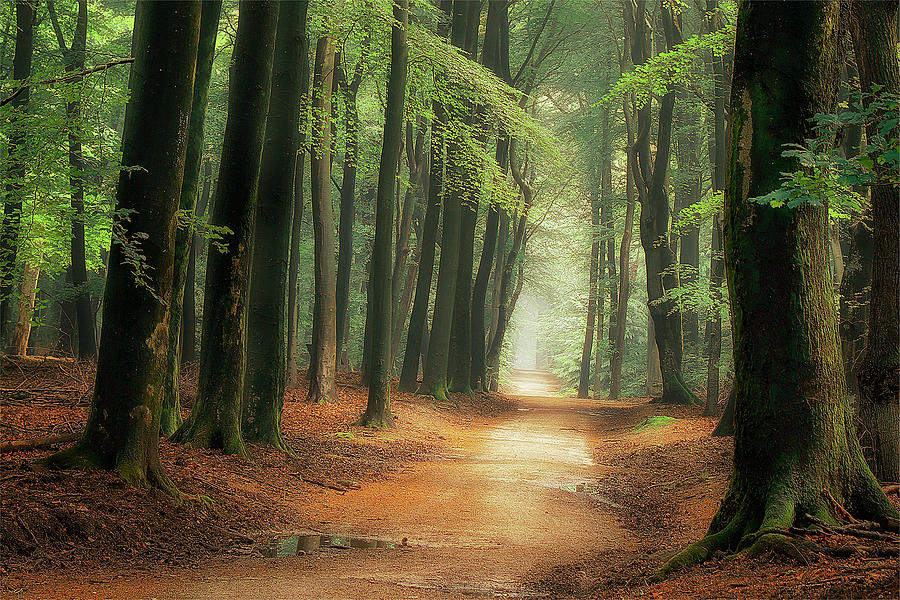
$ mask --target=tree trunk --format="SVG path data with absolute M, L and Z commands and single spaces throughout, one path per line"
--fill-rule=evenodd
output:
M 117 210 L 130 210 L 130 218 L 120 223 L 129 241 L 138 233 L 147 234 L 140 245 L 147 267 L 147 277 L 136 284 L 134 270 L 124 262 L 124 247 L 115 237 L 112 243 L 103 306 L 101 340 L 92 405 L 82 438 L 73 446 L 45 460 L 53 468 L 98 468 L 115 470 L 128 482 L 139 487 L 154 486 L 176 495 L 177 490 L 161 466 L 158 453 L 160 412 L 168 346 L 169 310 L 172 292 L 176 214 L 184 169 L 195 66 L 200 27 L 201 4 L 194 2 L 141 2 L 137 4 L 135 16 L 135 59 L 129 79 L 130 98 L 126 108 L 122 148 L 122 164 L 126 167 L 140 165 L 142 169 L 121 171 L 117 191 Z
M 335 41 L 333 37 L 323 36 L 317 41 L 315 74 L 313 83 L 311 177 L 313 210 L 315 295 L 313 318 L 314 324 L 311 355 L 309 401 L 317 402 L 337 400 L 337 390 L 335 381 L 337 324 L 336 319 L 336 281 L 334 223 L 331 195 L 331 143 L 332 129 L 329 124 L 332 107 L 333 68 L 335 57 Z
M 679 107 L 676 157 L 678 170 L 675 174 L 676 183 L 674 187 L 677 199 L 676 203 L 680 210 L 676 211 L 674 218 L 679 219 L 679 211 L 690 208 L 700 200 L 701 190 L 699 155 L 700 140 L 699 115 L 696 107 L 686 101 Z M 680 233 L 679 277 L 682 286 L 690 288 L 696 286 L 699 269 L 699 225 L 688 225 Z M 681 309 L 684 342 L 689 355 L 699 355 L 699 318 L 696 310 L 689 306 Z
M 413 391 L 417 389 L 418 381 L 419 358 L 423 351 L 423 340 L 427 332 L 427 313 L 433 276 L 437 234 L 442 197 L 444 154 L 444 129 L 446 125 L 446 117 L 442 105 L 437 100 L 433 102 L 434 117 L 430 144 L 429 179 L 426 210 L 422 227 L 422 237 L 419 243 L 421 249 L 416 286 L 398 389 L 402 391 Z
M 14 299 L 14 287 L 17 265 L 17 257 L 20 240 L 23 186 L 21 182 L 27 169 L 26 158 L 22 156 L 27 136 L 27 124 L 24 120 L 29 107 L 30 88 L 26 87 L 9 103 L 15 113 L 5 131 L 9 141 L 6 159 L 6 182 L 3 206 L 3 219 L 0 234 L 0 348 L 4 347 L 11 333 L 12 319 L 11 309 Z M 30 77 L 34 42 L 34 28 L 36 20 L 36 5 L 29 0 L 16 0 L 16 39 L 12 79 L 24 85 Z
M 77 91 L 73 98 L 66 103 L 66 117 L 70 127 L 68 135 L 69 153 L 70 204 L 73 212 L 70 249 L 71 267 L 69 271 L 76 294 L 75 301 L 78 335 L 78 359 L 88 360 L 96 357 L 95 323 L 89 294 L 85 288 L 87 281 L 87 274 L 85 250 L 84 209 L 84 161 L 81 142 L 81 98 Z M 78 10 L 75 30 L 71 47 L 67 46 L 57 18 L 53 0 L 48 0 L 47 5 L 52 24 L 63 56 L 64 69 L 68 73 L 78 73 L 84 70 L 88 15 L 86 0 L 78 0 Z M 83 77 L 77 76 L 72 82 L 75 87 L 82 81 Z
M 865 350 L 857 370 L 862 441 L 874 473 L 883 481 L 900 481 L 900 453 L 897 442 L 900 437 L 900 309 L 898 302 L 900 286 L 900 185 L 888 182 L 891 178 L 890 166 L 878 164 L 877 158 L 874 162 L 880 184 L 871 187 L 873 257 L 868 314 L 868 331 Z M 855 0 L 852 5 L 851 26 L 862 92 L 869 93 L 878 85 L 887 94 L 900 95 L 900 72 L 896 53 L 898 38 L 898 6 L 896 2 L 863 2 Z M 867 126 L 867 136 L 871 141 L 878 133 L 878 123 L 873 123 Z
M 648 397 L 659 397 L 661 394 L 662 377 L 659 353 L 656 337 L 655 325 L 651 314 L 648 311 L 647 358 L 647 368 L 646 393 Z
M 290 451 L 281 434 L 281 423 L 287 366 L 287 292 L 294 191 L 294 170 L 285 167 L 295 161 L 299 132 L 299 119 L 302 88 L 300 75 L 302 42 L 306 29 L 308 1 L 280 3 L 272 72 L 272 81 L 259 179 L 259 187 L 247 325 L 246 378 L 243 397 L 242 432 L 245 440 L 269 445 L 279 450 Z
M 32 326 L 32 322 L 40 268 L 39 263 L 34 264 L 28 262 L 24 265 L 21 286 L 21 292 L 17 314 L 17 318 L 10 345 L 10 354 L 23 356 L 27 354 L 28 343 Z
M 202 246 L 202 237 L 195 232 L 192 236 L 184 295 L 184 303 L 181 333 L 181 359 L 180 364 L 197 362 L 196 335 L 196 300 L 195 296 L 196 280 L 196 264 L 200 257 Z M 212 183 L 212 167 L 211 162 L 208 158 L 204 163 L 203 170 L 203 187 L 195 213 L 199 219 L 205 217 L 209 206 Z
M 201 165 L 206 112 L 221 5 L 221 1 L 203 2 L 201 14 L 201 28 L 194 87 L 183 180 L 181 189 L 179 209 L 183 211 L 195 211 Z M 193 227 L 178 227 L 176 231 L 172 302 L 170 308 L 169 342 L 166 377 L 160 422 L 161 434 L 171 436 L 182 424 L 181 408 L 179 394 L 179 376 L 180 348 L 182 344 L 182 323 L 184 299 L 193 234 Z
M 170 439 L 196 447 L 220 449 L 229 454 L 247 455 L 241 431 L 241 412 L 245 381 L 247 314 L 254 227 L 261 159 L 272 76 L 273 52 L 279 4 L 273 1 L 243 1 L 240 5 L 238 25 L 233 54 L 234 69 L 228 96 L 228 113 L 223 142 L 219 176 L 211 218 L 212 225 L 228 227 L 232 233 L 223 236 L 223 243 L 227 244 L 227 253 L 219 252 L 211 243 L 208 253 L 198 393 L 190 416 Z
M 592 347 L 594 340 L 594 335 L 598 290 L 597 280 L 599 271 L 598 264 L 601 245 L 600 236 L 600 200 L 598 196 L 599 191 L 595 185 L 591 195 L 591 215 L 592 223 L 591 234 L 592 242 L 590 254 L 589 273 L 589 288 L 586 327 L 582 351 L 579 382 L 577 397 L 582 398 L 588 398 L 590 394 Z
M 304 210 L 304 180 L 307 149 L 307 140 L 306 127 L 309 118 L 310 90 L 309 34 L 307 29 L 300 43 L 300 82 L 301 92 L 300 131 L 294 163 L 294 206 L 292 216 L 292 223 L 288 283 L 288 315 L 287 319 L 288 333 L 286 387 L 297 388 L 299 383 L 297 332 L 299 308 L 298 303 L 298 285 L 300 261 L 300 234 Z
M 403 124 L 407 71 L 407 30 L 409 5 L 407 0 L 397 0 L 393 7 L 394 22 L 391 37 L 391 59 L 387 90 L 384 132 L 377 189 L 375 235 L 372 257 L 372 293 L 368 300 L 368 310 L 372 315 L 371 344 L 372 360 L 367 407 L 357 424 L 368 427 L 393 427 L 393 419 L 390 409 L 392 306 L 392 262 L 391 258 L 394 212 L 393 199 L 396 182 L 395 172 L 399 163 Z
M 362 78 L 362 66 L 357 67 L 353 80 L 348 82 L 339 55 L 336 55 L 335 78 L 344 95 L 345 109 L 345 131 L 346 149 L 344 157 L 342 182 L 340 192 L 340 207 L 337 274 L 336 289 L 336 365 L 340 364 L 339 358 L 345 349 L 346 336 L 349 331 L 349 319 L 348 310 L 350 295 L 350 278 L 353 254 L 353 226 L 355 218 L 355 203 L 358 162 L 358 137 L 359 121 L 356 97 Z
M 670 213 L 666 182 L 671 148 L 671 137 L 675 92 L 670 90 L 660 101 L 656 152 L 651 170 L 650 145 L 651 114 L 649 101 L 638 112 L 638 130 L 635 145 L 636 160 L 632 168 L 642 206 L 640 222 L 641 243 L 644 249 L 647 274 L 648 303 L 653 321 L 662 377 L 663 393 L 660 401 L 664 403 L 699 404 L 699 399 L 687 388 L 682 375 L 682 338 L 681 315 L 677 312 L 674 300 L 665 294 L 679 285 L 675 257 L 669 243 L 669 227 Z M 636 4 L 634 41 L 632 45 L 632 57 L 635 65 L 641 65 L 648 59 L 646 22 L 644 18 L 645 0 L 639 0 Z M 681 41 L 680 31 L 675 26 L 671 7 L 660 12 L 669 50 Z
M 781 156 L 784 144 L 799 143 L 812 134 L 812 115 L 833 111 L 837 84 L 839 3 L 834 0 L 796 4 L 742 2 L 739 6 L 730 120 L 729 169 L 726 184 L 726 264 L 732 301 L 735 348 L 735 408 L 734 471 L 727 492 L 705 538 L 675 556 L 662 568 L 662 574 L 708 559 L 715 551 L 750 549 L 750 556 L 773 549 L 796 556 L 802 548 L 815 545 L 778 533 L 804 521 L 806 513 L 835 524 L 841 520 L 835 501 L 856 517 L 896 527 L 899 515 L 866 465 L 854 433 L 853 416 L 845 392 L 830 274 L 827 263 L 828 207 L 805 204 L 792 208 L 761 205 L 751 199 L 781 186 L 781 173 L 796 170 L 798 161 Z

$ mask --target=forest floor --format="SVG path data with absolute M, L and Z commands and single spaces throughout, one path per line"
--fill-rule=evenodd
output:
M 898 560 L 861 552 L 848 558 L 806 557 L 800 563 L 777 557 L 719 559 L 654 585 L 647 580 L 664 560 L 704 533 L 726 485 L 731 463 L 731 440 L 710 437 L 715 420 L 701 417 L 699 408 L 662 406 L 641 398 L 610 402 L 555 397 L 558 384 L 548 373 L 518 371 L 506 395 L 455 396 L 453 405 L 438 405 L 423 396 L 393 394 L 396 429 L 377 432 L 351 426 L 364 407 L 366 395 L 352 373 L 340 376 L 340 402 L 320 406 L 305 403 L 305 388 L 287 392 L 283 428 L 294 457 L 251 446 L 252 461 L 160 442 L 163 464 L 184 493 L 212 498 L 212 504 L 190 499 L 178 505 L 156 491 L 130 489 L 112 474 L 99 472 L 48 472 L 33 462 L 51 450 L 5 453 L 0 458 L 0 598 L 207 598 L 212 599 L 367 598 L 898 598 Z M 86 418 L 93 376 L 90 366 L 62 360 L 5 361 L 0 389 L 0 442 L 78 431 Z M 187 369 L 182 380 L 183 401 L 191 405 L 197 374 Z

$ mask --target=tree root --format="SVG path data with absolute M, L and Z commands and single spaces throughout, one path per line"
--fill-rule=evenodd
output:
M 395 427 L 394 419 L 389 409 L 384 411 L 376 411 L 377 414 L 371 414 L 368 410 L 352 425 L 362 427 L 387 429 Z

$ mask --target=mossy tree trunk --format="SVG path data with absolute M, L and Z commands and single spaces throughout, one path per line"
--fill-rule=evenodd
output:
M 201 13 L 201 28 L 195 76 L 184 173 L 180 197 L 179 211 L 194 212 L 197 199 L 201 167 L 206 110 L 222 1 L 212 0 L 204 3 Z M 182 424 L 181 407 L 179 395 L 179 366 L 183 334 L 181 330 L 187 277 L 194 233 L 193 227 L 178 227 L 176 233 L 173 284 L 166 377 L 160 422 L 161 434 L 171 436 Z
M 143 233 L 141 248 L 147 267 L 147 279 L 138 283 L 131 268 L 125 264 L 123 246 L 114 239 L 111 248 L 104 299 L 100 349 L 92 405 L 82 438 L 73 446 L 49 457 L 45 462 L 54 468 L 98 468 L 116 470 L 128 482 L 139 487 L 155 486 L 174 494 L 178 492 L 161 466 L 158 453 L 160 411 L 168 354 L 169 304 L 172 292 L 176 216 L 184 169 L 195 66 L 200 27 L 201 5 L 196 2 L 141 2 L 137 4 L 135 16 L 135 59 L 129 81 L 130 99 L 126 109 L 122 148 L 124 167 L 143 167 L 120 172 L 117 194 L 117 210 L 130 210 L 130 218 L 120 223 L 129 240 Z
M 294 191 L 294 171 L 286 167 L 294 164 L 298 140 L 301 88 L 302 43 L 306 29 L 308 1 L 281 3 L 279 11 L 272 71 L 272 81 L 260 171 L 248 315 L 247 361 L 243 403 L 242 433 L 245 440 L 269 445 L 281 451 L 291 451 L 280 434 L 287 370 L 287 292 Z
M 222 236 L 228 250 L 224 253 L 209 245 L 204 304 L 199 383 L 197 397 L 189 417 L 170 439 L 196 447 L 220 449 L 230 454 L 247 455 L 241 431 L 242 406 L 246 361 L 247 310 L 260 165 L 271 84 L 274 43 L 279 9 L 278 1 L 241 1 L 233 57 L 233 72 L 228 93 L 228 112 L 211 221 L 212 225 L 229 227 L 232 233 Z
M 76 293 L 75 302 L 78 336 L 78 359 L 87 360 L 96 358 L 96 326 L 90 296 L 86 289 L 87 278 L 84 219 L 85 167 L 81 141 L 82 116 L 80 95 L 76 93 L 66 104 L 66 117 L 70 128 L 68 133 L 69 153 L 70 204 L 72 211 L 70 254 L 71 264 L 69 272 Z M 46 4 L 63 58 L 64 68 L 67 73 L 77 73 L 84 70 L 88 19 L 87 0 L 79 0 L 75 30 L 71 46 L 67 45 L 56 15 L 54 2 L 50 0 Z M 76 77 L 72 83 L 76 86 L 82 81 L 82 77 Z
M 14 301 L 14 287 L 17 265 L 17 258 L 21 232 L 22 194 L 22 179 L 27 171 L 26 157 L 27 129 L 21 121 L 28 110 L 31 88 L 26 87 L 10 103 L 15 115 L 7 126 L 8 144 L 6 163 L 2 225 L 0 234 L 0 348 L 4 348 L 12 329 L 12 308 Z M 25 85 L 31 74 L 36 16 L 36 3 L 31 0 L 15 0 L 16 20 L 16 39 L 11 78 Z
M 900 186 L 888 182 L 891 175 L 889 167 L 874 161 L 879 183 L 871 188 L 873 258 L 871 268 L 871 289 L 868 308 L 868 331 L 864 353 L 856 372 L 859 389 L 859 411 L 863 440 L 872 469 L 881 480 L 895 482 L 900 480 L 900 401 L 900 307 L 898 303 L 900 286 Z M 870 92 L 880 85 L 883 93 L 900 95 L 900 68 L 897 57 L 898 29 L 898 6 L 896 2 L 866 2 L 855 0 L 852 4 L 851 26 L 862 92 Z M 866 129 L 870 140 L 877 135 L 879 125 L 872 123 Z
M 337 400 L 337 391 L 335 379 L 336 365 L 336 279 L 334 222 L 331 195 L 331 150 L 332 141 L 331 112 L 335 54 L 335 39 L 328 36 L 321 36 L 317 42 L 312 107 L 311 175 L 314 242 L 314 270 L 315 290 L 310 374 L 309 401 L 317 402 Z
M 367 407 L 357 424 L 368 427 L 390 427 L 394 425 L 390 408 L 392 309 L 392 233 L 394 218 L 394 195 L 396 183 L 395 173 L 399 162 L 403 128 L 407 73 L 407 31 L 409 7 L 408 0 L 396 0 L 393 10 L 394 21 L 391 37 L 391 59 L 387 90 L 384 132 L 377 188 L 375 218 L 375 236 L 373 246 L 371 275 L 373 279 L 367 309 L 371 316 L 371 349 L 372 357 Z
M 896 527 L 898 515 L 866 464 L 855 435 L 852 412 L 846 395 L 828 263 L 828 208 L 806 204 L 793 208 L 757 204 L 753 199 L 780 186 L 781 173 L 797 169 L 796 161 L 781 156 L 784 144 L 799 143 L 811 134 L 811 116 L 833 111 L 837 86 L 839 2 L 835 0 L 789 4 L 744 1 L 739 6 L 730 117 L 729 166 L 726 182 L 725 237 L 726 266 L 733 307 L 732 323 L 735 343 L 735 456 L 731 483 L 705 538 L 675 556 L 663 568 L 661 574 L 704 560 L 718 550 L 733 551 L 749 547 L 751 553 L 780 548 L 796 554 L 800 543 L 778 533 L 803 522 L 806 514 L 834 523 L 840 520 L 829 495 L 856 517 Z

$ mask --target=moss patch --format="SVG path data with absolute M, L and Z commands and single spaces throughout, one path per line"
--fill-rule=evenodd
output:
M 662 415 L 654 415 L 643 420 L 632 428 L 634 432 L 639 432 L 648 429 L 666 426 L 675 422 L 679 419 L 673 417 Z

